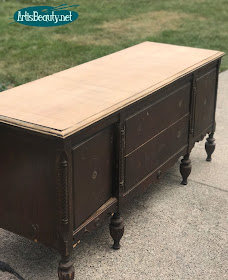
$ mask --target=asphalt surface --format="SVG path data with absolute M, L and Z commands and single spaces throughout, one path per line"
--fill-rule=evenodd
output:
M 161 280 L 191 279 L 228 280 L 228 153 L 228 70 L 220 74 L 218 99 L 216 116 L 217 126 L 215 135 L 216 141 L 216 149 L 212 157 L 212 162 L 205 162 L 206 154 L 204 148 L 205 139 L 201 142 L 196 144 L 191 154 L 192 166 L 192 172 L 189 178 L 189 184 L 185 186 L 180 185 L 179 163 L 178 163 L 166 173 L 164 177 L 158 184 L 152 185 L 150 189 L 129 203 L 122 212 L 125 223 L 125 233 L 121 241 L 122 247 L 117 252 L 110 249 L 112 242 L 108 228 L 108 220 L 101 225 L 96 232 L 84 236 L 79 245 L 74 249 L 73 258 L 76 274 L 75 279 L 80 280 L 84 279 L 131 280 Z M 16 235 L 0 229 L 0 261 L 7 263 L 26 280 L 52 280 L 57 279 L 57 268 L 60 257 L 58 253 L 53 250 L 32 242 Z M 18 279 L 8 273 L 0 271 L 0 280 Z

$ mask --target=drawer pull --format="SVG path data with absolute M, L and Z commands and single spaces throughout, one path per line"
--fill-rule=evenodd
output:
M 97 171 L 94 171 L 92 175 L 92 178 L 95 180 L 97 176 Z
M 157 173 L 157 179 L 160 179 L 162 174 L 163 173 L 159 170 Z
M 180 129 L 177 133 L 177 138 L 180 138 L 181 134 L 181 130 Z

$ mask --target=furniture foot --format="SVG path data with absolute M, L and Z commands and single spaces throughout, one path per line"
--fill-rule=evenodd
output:
M 187 179 L 191 172 L 191 160 L 189 158 L 189 154 L 185 155 L 183 159 L 181 161 L 180 168 L 180 172 L 182 176 L 182 180 L 181 184 L 183 185 L 187 185 Z
M 211 133 L 210 135 L 209 133 L 209 137 L 205 140 L 207 140 L 205 144 L 205 148 L 207 155 L 206 161 L 211 161 L 211 159 L 212 161 L 211 156 L 215 149 L 216 144 L 215 143 L 215 138 L 213 138 L 213 133 Z
M 58 272 L 58 274 L 59 280 L 73 280 L 75 272 L 73 264 L 70 260 L 70 258 L 68 255 L 67 257 L 63 257 L 59 263 Z
M 116 214 L 115 212 L 110 221 L 109 230 L 110 228 L 110 234 L 113 240 L 114 240 L 114 244 L 113 244 L 112 248 L 116 250 L 120 248 L 120 244 L 119 243 L 121 238 L 122 238 L 124 231 L 123 218 L 119 215 L 121 214 L 117 212 Z

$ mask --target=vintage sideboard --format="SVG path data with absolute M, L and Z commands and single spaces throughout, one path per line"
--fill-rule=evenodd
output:
M 206 144 L 207 160 L 210 161 L 214 149 L 215 113 L 220 60 L 224 53 L 216 51 L 149 42 L 145 42 L 118 52 L 0 93 L 0 221 L 0 227 L 58 250 L 62 257 L 59 264 L 58 273 L 59 280 L 74 279 L 74 269 L 70 258 L 73 248 L 80 239 L 81 235 L 96 228 L 107 215 L 111 213 L 110 232 L 114 242 L 113 248 L 117 250 L 124 231 L 123 220 L 120 215 L 122 207 L 126 200 L 162 177 L 163 173 L 182 156 L 180 171 L 182 178 L 182 184 L 186 185 L 191 169 L 190 153 L 195 143 L 203 139 L 209 133 Z

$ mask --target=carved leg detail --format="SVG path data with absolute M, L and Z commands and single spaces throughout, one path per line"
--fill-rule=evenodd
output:
M 207 140 L 205 144 L 205 148 L 207 155 L 206 161 L 211 161 L 211 159 L 212 161 L 211 156 L 215 149 L 215 138 L 213 138 L 213 133 L 211 133 L 210 135 L 209 133 L 209 137 L 205 140 Z
M 180 168 L 180 172 L 182 176 L 182 180 L 181 184 L 183 185 L 187 185 L 187 179 L 191 172 L 191 160 L 189 159 L 189 155 L 187 155 L 189 154 L 185 155 L 183 159 L 181 161 Z
M 70 259 L 69 255 L 68 257 L 63 257 L 59 263 L 58 272 L 58 274 L 59 280 L 73 280 L 75 272 L 73 264 L 70 260 Z
M 119 243 L 121 238 L 122 238 L 124 231 L 123 219 L 124 218 L 120 217 L 120 213 L 114 213 L 110 221 L 109 230 L 110 228 L 110 234 L 114 241 L 112 248 L 116 250 L 120 248 L 120 244 Z

